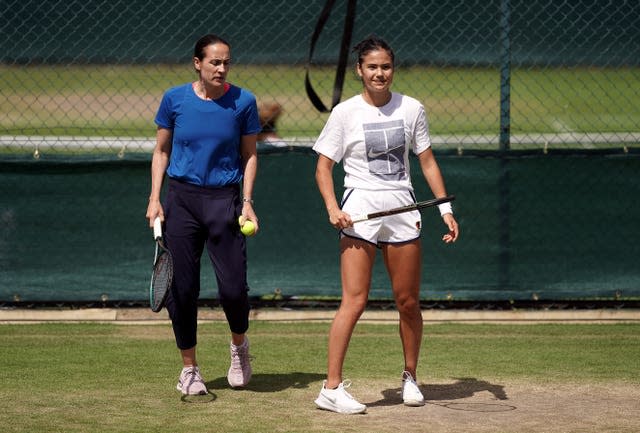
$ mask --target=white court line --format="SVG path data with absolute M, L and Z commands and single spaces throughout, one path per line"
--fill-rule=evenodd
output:
M 572 310 L 507 310 L 503 311 L 451 310 L 440 310 L 426 309 L 422 312 L 425 323 L 508 323 L 512 324 L 545 323 L 640 323 L 640 311 L 631 309 L 604 309 Z M 53 322 L 107 322 L 127 324 L 136 324 L 165 323 L 169 321 L 168 315 L 164 309 L 159 313 L 152 313 L 150 309 L 142 308 L 131 309 L 125 308 L 93 308 L 66 310 L 31 309 L 22 309 L 0 310 L 0 324 L 15 324 Z M 251 320 L 290 322 L 295 321 L 309 321 L 330 322 L 335 314 L 335 310 L 313 309 L 291 310 L 280 310 L 255 308 L 251 310 Z M 360 319 L 364 322 L 373 323 L 397 323 L 398 317 L 397 311 L 367 310 Z M 210 310 L 203 310 L 199 316 L 199 322 L 226 320 L 220 307 Z

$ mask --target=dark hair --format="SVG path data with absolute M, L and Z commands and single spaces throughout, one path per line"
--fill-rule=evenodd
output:
M 379 50 L 385 50 L 391 58 L 393 64 L 395 57 L 393 51 L 389 44 L 384 40 L 372 34 L 354 46 L 353 51 L 357 53 L 357 63 L 361 65 L 363 60 L 363 57 L 367 55 L 369 52 Z
M 196 42 L 194 50 L 194 56 L 203 61 L 204 55 L 204 50 L 207 46 L 218 43 L 221 43 L 225 45 L 230 48 L 230 44 L 222 38 L 214 34 L 208 34 L 203 36 Z

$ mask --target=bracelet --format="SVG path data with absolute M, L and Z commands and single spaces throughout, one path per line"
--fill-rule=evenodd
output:
M 450 202 L 446 202 L 446 203 L 439 204 L 438 206 L 440 213 L 441 216 L 443 216 L 448 213 L 453 213 L 452 210 L 452 206 Z
M 253 199 L 244 197 L 242 200 L 244 203 L 249 203 L 253 205 L 254 203 Z

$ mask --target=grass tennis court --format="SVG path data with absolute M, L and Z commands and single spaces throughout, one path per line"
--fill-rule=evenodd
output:
M 225 323 L 203 322 L 199 334 L 199 362 L 211 394 L 207 402 L 183 402 L 174 387 L 180 367 L 169 324 L 142 325 L 71 323 L 0 325 L 0 396 L 5 403 L 0 417 L 3 432 L 175 432 L 198 431 L 235 432 L 556 432 L 637 432 L 640 428 L 640 375 L 637 361 L 640 357 L 640 324 L 475 324 L 427 324 L 418 379 L 428 404 L 421 408 L 408 408 L 400 405 L 399 380 L 402 364 L 396 325 L 359 323 L 345 365 L 345 377 L 353 380 L 352 393 L 369 406 L 367 415 L 347 416 L 316 410 L 313 403 L 324 377 L 327 323 L 253 321 L 250 330 L 254 376 L 247 390 L 231 390 L 226 383 L 228 336 Z
M 4 134 L 28 135 L 115 136 L 154 137 L 155 127 L 153 120 L 162 94 L 167 88 L 194 79 L 195 75 L 189 63 L 179 65 L 39 66 L 22 67 L 0 66 L 4 100 L 0 102 L 0 127 Z M 636 68 L 612 68 L 576 67 L 572 68 L 515 69 L 512 74 L 512 130 L 513 134 L 534 133 L 581 133 L 636 132 L 640 119 L 640 108 L 624 89 L 640 88 L 640 75 Z M 497 68 L 409 67 L 399 66 L 394 82 L 394 91 L 408 94 L 422 101 L 427 109 L 433 134 L 497 134 L 499 130 L 499 72 Z M 309 101 L 304 89 L 304 66 L 234 64 L 229 81 L 250 89 L 260 101 L 277 101 L 283 105 L 284 111 L 277 129 L 285 138 L 317 136 L 327 117 L 318 113 Z M 334 68 L 318 67 L 311 70 L 313 85 L 327 104 L 331 94 L 335 72 Z M 350 67 L 345 80 L 343 99 L 360 92 L 361 86 Z

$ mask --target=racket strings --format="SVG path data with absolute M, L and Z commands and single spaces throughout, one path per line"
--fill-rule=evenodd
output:
M 152 288 L 152 301 L 153 307 L 158 307 L 162 301 L 166 293 L 169 289 L 173 278 L 173 271 L 172 260 L 170 254 L 164 252 L 158 259 L 153 271 Z

